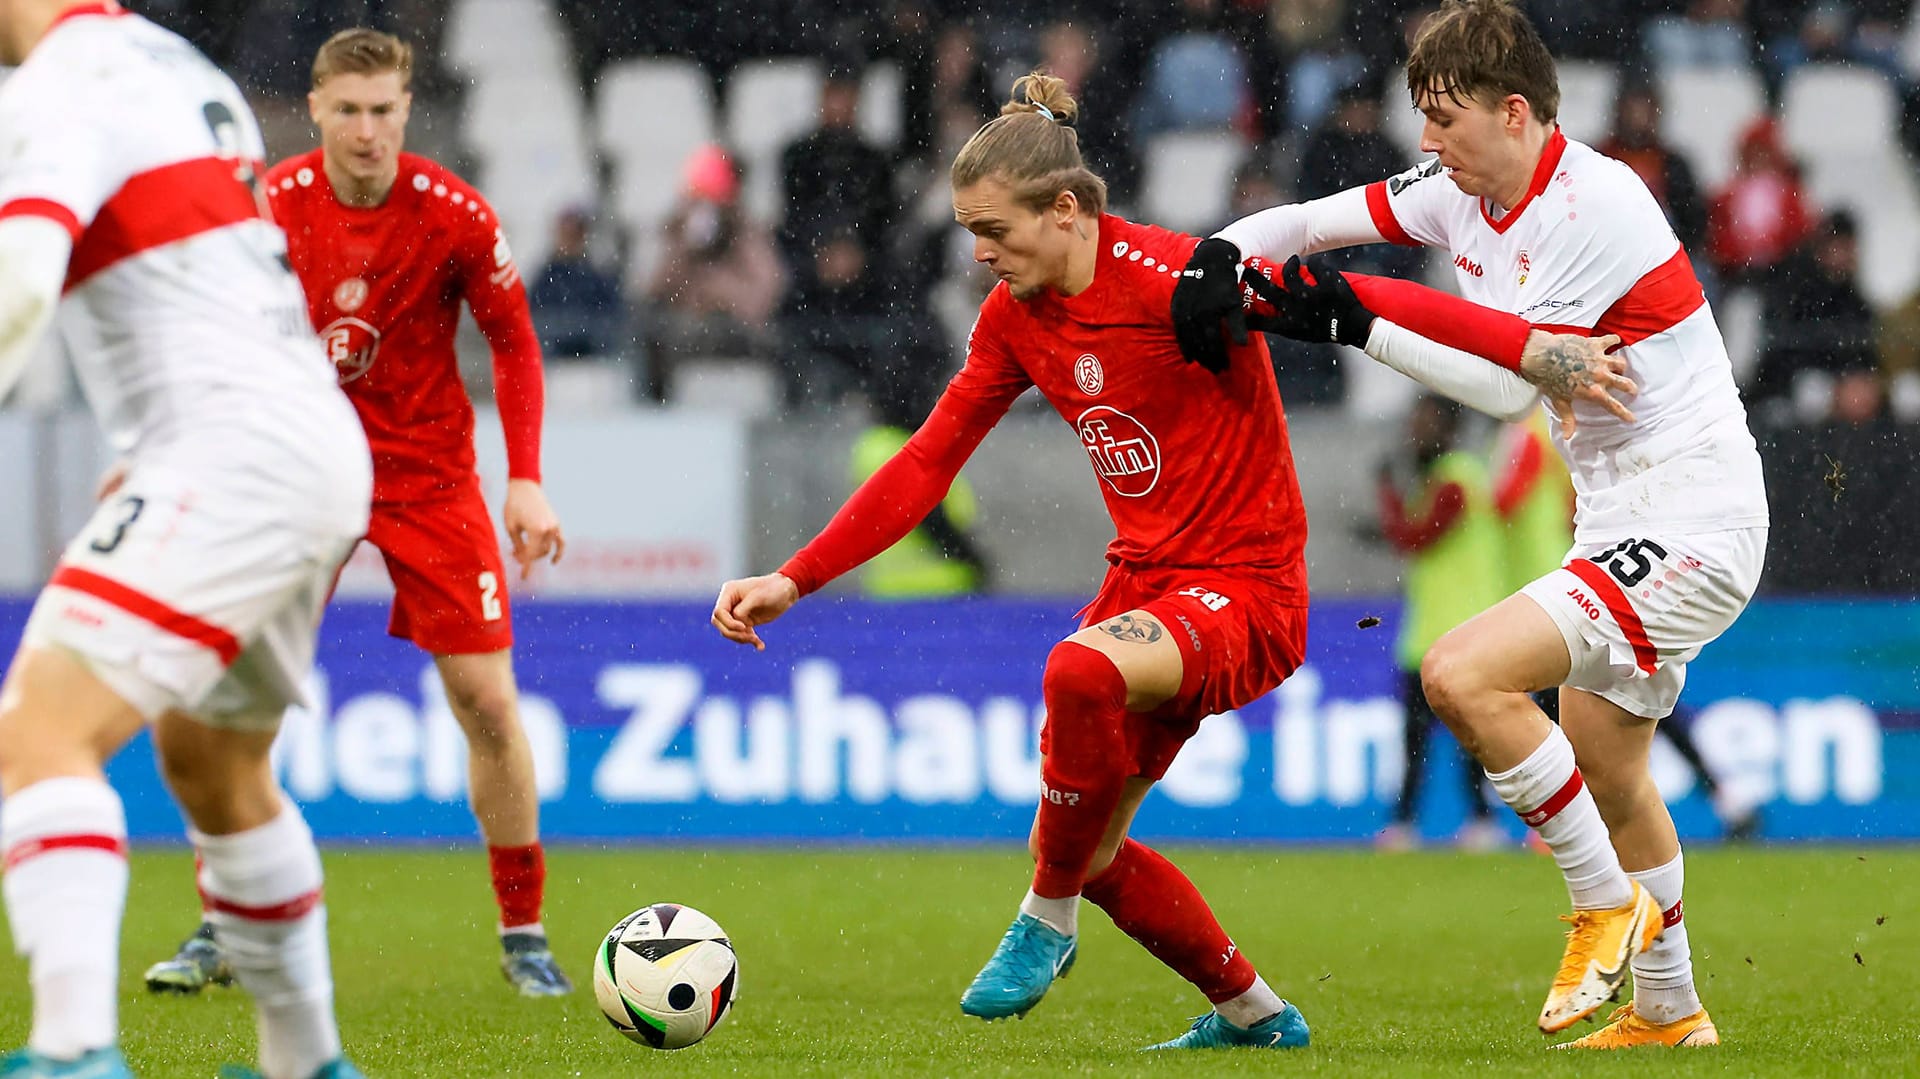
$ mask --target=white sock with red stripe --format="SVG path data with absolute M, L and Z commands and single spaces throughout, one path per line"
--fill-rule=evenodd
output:
M 1697 1013 L 1703 1008 L 1696 990 L 1690 958 L 1690 948 L 1683 916 L 1682 896 L 1684 877 L 1683 854 L 1678 854 L 1670 862 L 1655 868 L 1635 872 L 1630 875 L 1650 892 L 1663 911 L 1665 924 L 1663 935 L 1645 952 L 1635 957 L 1631 965 L 1634 983 L 1633 1005 L 1636 1013 L 1652 1022 L 1669 1023 Z
M 1574 909 L 1610 909 L 1626 905 L 1632 898 L 1632 882 L 1621 867 L 1598 809 L 1576 766 L 1572 745 L 1556 724 L 1541 745 L 1517 767 L 1503 773 L 1488 773 L 1488 778 L 1505 803 L 1541 836 L 1564 874 Z
M 285 802 L 281 814 L 266 825 L 224 837 L 189 833 L 201 860 L 199 880 L 207 919 L 215 928 L 216 938 L 240 982 L 255 999 L 259 1021 L 261 1070 L 268 1079 L 305 1079 L 342 1054 L 334 1013 L 320 857 L 306 822 L 292 802 Z
M 124 811 L 118 794 L 100 779 L 65 777 L 37 782 L 8 797 L 0 807 L 0 855 L 5 859 L 4 898 L 16 951 L 29 959 L 34 1008 L 30 1045 L 37 1053 L 68 1060 L 116 1041 L 118 948 L 128 880 Z

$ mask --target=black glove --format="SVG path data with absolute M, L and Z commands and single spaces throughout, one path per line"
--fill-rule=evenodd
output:
M 1223 239 L 1211 238 L 1200 241 L 1177 281 L 1169 307 L 1181 355 L 1215 373 L 1225 372 L 1229 364 L 1226 332 L 1230 332 L 1236 345 L 1245 345 L 1248 340 L 1248 325 L 1243 304 L 1240 279 L 1241 254 L 1235 245 Z
M 1274 315 L 1256 315 L 1247 321 L 1252 328 L 1306 342 L 1335 342 L 1363 349 L 1376 315 L 1362 304 L 1342 273 L 1322 263 L 1309 267 L 1296 255 L 1283 266 L 1279 285 L 1257 272 L 1246 273 L 1245 280 L 1255 293 L 1274 307 Z

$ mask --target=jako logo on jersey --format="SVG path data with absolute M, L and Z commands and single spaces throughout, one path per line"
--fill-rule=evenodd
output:
M 1519 252 L 1517 261 L 1518 267 L 1518 275 L 1517 284 L 1523 286 L 1527 281 L 1531 268 L 1529 251 L 1523 250 Z
M 345 384 L 362 376 L 374 364 L 382 335 L 375 327 L 358 318 L 343 317 L 328 325 L 321 333 L 329 358 L 335 364 L 340 384 Z
M 1076 383 L 1082 392 L 1089 396 L 1097 396 L 1104 387 L 1104 379 L 1102 366 L 1094 354 L 1088 353 L 1080 355 L 1075 363 L 1074 372 Z
M 1453 262 L 1457 268 L 1477 278 L 1483 276 L 1483 269 L 1481 265 L 1469 259 L 1464 255 L 1457 254 Z
M 369 290 L 367 282 L 358 276 L 345 279 L 338 284 L 333 294 L 333 300 L 337 308 L 344 314 L 351 314 L 359 309 L 368 298 Z
M 1157 485 L 1161 463 L 1157 441 L 1147 429 L 1131 416 L 1107 406 L 1095 406 L 1083 412 L 1075 423 L 1094 470 L 1122 497 L 1143 497 Z

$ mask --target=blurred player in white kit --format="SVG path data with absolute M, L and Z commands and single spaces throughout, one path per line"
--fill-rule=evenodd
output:
M 0 853 L 11 938 L 28 961 L 35 1005 L 29 1045 L 0 1061 L 0 1076 L 113 1078 L 132 1075 L 116 1046 L 118 941 L 127 883 L 125 811 L 102 766 L 144 726 L 150 726 L 162 771 L 190 823 L 208 910 L 235 971 L 258 1005 L 260 1071 L 269 1079 L 349 1079 L 360 1074 L 342 1058 L 327 951 L 320 859 L 307 824 L 273 779 L 267 757 L 280 718 L 311 667 L 321 612 L 338 566 L 367 526 L 371 479 L 368 443 L 305 316 L 304 298 L 286 263 L 285 235 L 262 214 L 254 180 L 265 152 L 256 122 L 236 85 L 182 39 L 108 2 L 0 0 L 0 62 L 21 65 L 0 91 L 0 394 L 17 376 L 65 296 L 63 327 L 85 394 L 120 460 L 96 514 L 68 547 L 33 610 L 0 694 Z

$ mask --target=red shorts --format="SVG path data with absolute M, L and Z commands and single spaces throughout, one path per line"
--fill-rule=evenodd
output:
M 382 552 L 395 592 L 388 631 L 435 655 L 487 653 L 508 648 L 512 643 L 507 580 L 495 527 L 477 482 L 430 500 L 374 504 L 366 540 Z
M 1275 688 L 1304 661 L 1308 608 L 1283 600 L 1272 586 L 1254 574 L 1215 570 L 1165 569 L 1130 569 L 1117 566 L 1110 570 L 1098 594 L 1082 612 L 1082 627 L 1094 625 L 1131 610 L 1144 609 L 1163 625 L 1183 651 L 1183 682 L 1174 697 L 1149 713 L 1128 713 L 1124 735 L 1134 775 L 1156 780 L 1162 778 L 1183 744 L 1193 736 L 1204 718 L 1246 705 Z M 1048 751 L 1048 731 L 1043 727 L 1040 749 Z

